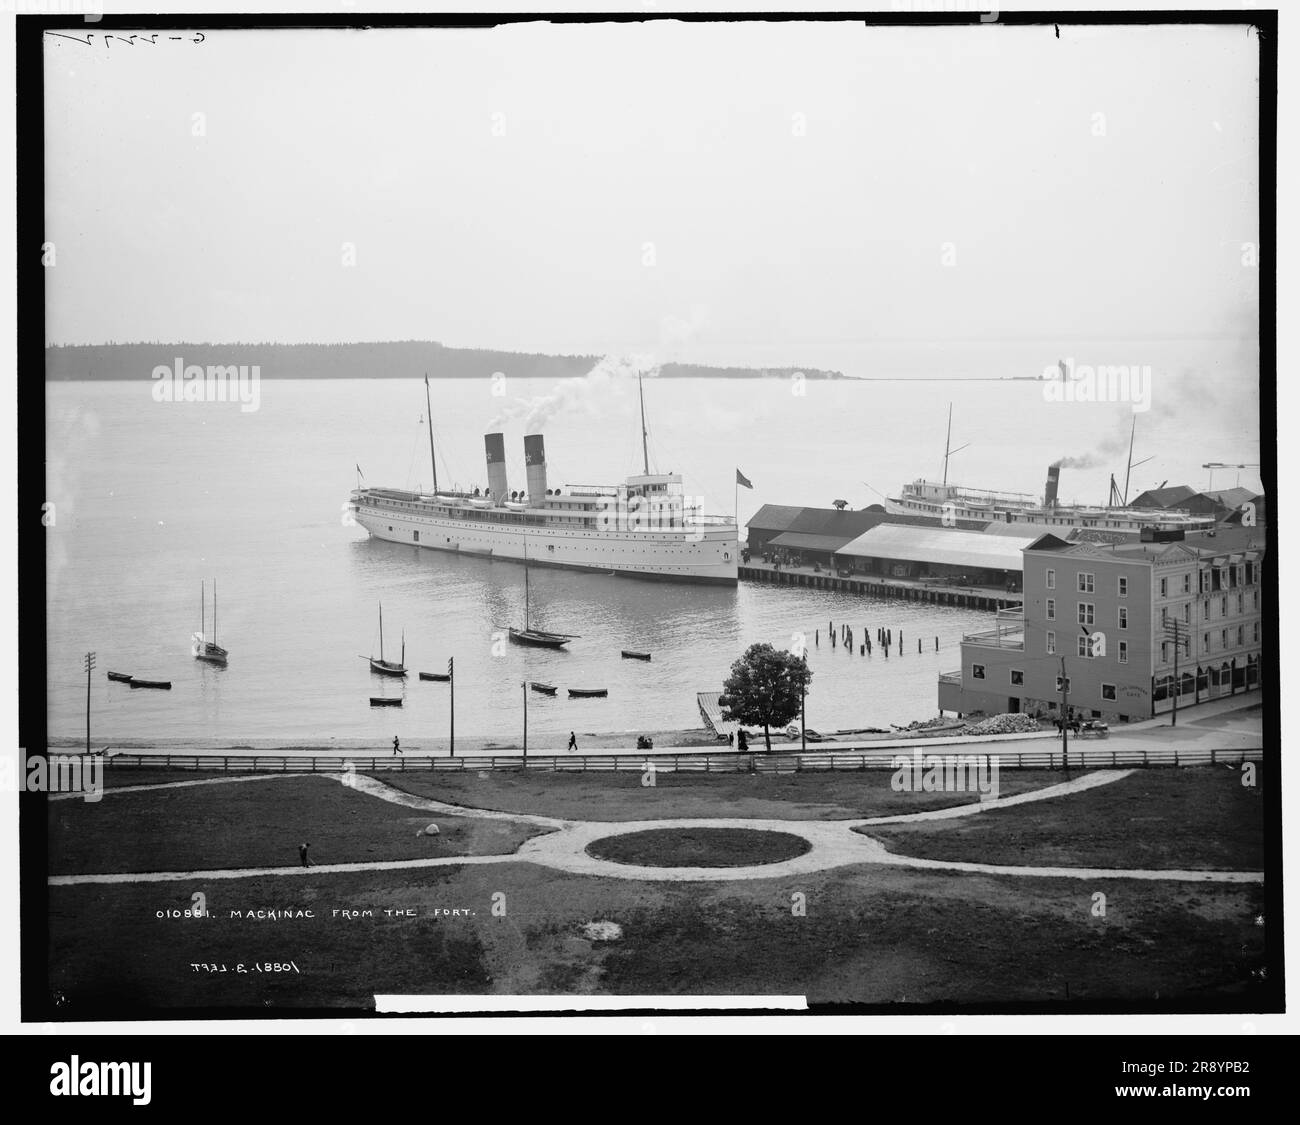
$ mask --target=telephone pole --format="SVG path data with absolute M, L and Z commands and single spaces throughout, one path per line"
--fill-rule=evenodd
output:
M 1176 726 L 1178 705 L 1178 698 L 1181 685 L 1179 667 L 1179 652 L 1183 644 L 1189 641 L 1188 633 L 1183 629 L 1183 623 L 1176 620 L 1166 620 L 1164 624 L 1165 635 L 1173 640 L 1174 648 L 1174 663 L 1171 726 Z
M 84 661 L 87 679 L 86 698 L 86 754 L 89 755 L 91 750 L 90 737 L 91 680 L 91 672 L 95 666 L 96 658 L 96 653 L 92 651 L 85 654 Z

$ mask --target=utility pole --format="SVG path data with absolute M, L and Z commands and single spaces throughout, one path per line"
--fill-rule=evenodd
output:
M 87 678 L 86 699 L 86 754 L 89 755 L 91 750 L 90 737 L 91 680 L 91 672 L 95 666 L 96 658 L 96 653 L 92 651 L 85 654 L 84 660 Z
M 1061 668 L 1061 694 L 1062 698 L 1061 713 L 1061 723 L 1063 767 L 1068 773 L 1068 678 L 1066 674 L 1065 657 L 1063 653 L 1060 658 Z
M 803 665 L 803 671 L 801 678 L 801 751 L 806 751 L 806 694 L 807 672 L 807 654 L 805 649 L 802 655 Z
M 527 742 L 528 706 L 528 695 L 529 685 L 527 680 L 522 683 L 523 693 L 523 760 L 526 765 L 527 758 L 527 750 L 528 746 Z
M 450 756 L 454 759 L 455 747 L 454 698 L 454 657 L 448 659 L 448 673 L 450 677 Z
M 1179 667 L 1179 651 L 1183 643 L 1189 638 L 1182 628 L 1182 623 L 1176 620 L 1168 620 L 1164 623 L 1165 635 L 1172 638 L 1174 645 L 1174 665 L 1171 726 L 1176 726 L 1179 690 L 1181 686 Z

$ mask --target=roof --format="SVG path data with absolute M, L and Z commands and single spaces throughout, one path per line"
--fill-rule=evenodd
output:
M 1023 566 L 1021 551 L 1035 542 L 1038 536 L 1015 537 L 1006 535 L 988 535 L 982 532 L 906 525 L 880 525 L 860 535 L 837 553 L 845 555 L 928 562 L 946 565 L 1021 571 Z
M 747 522 L 747 528 L 755 528 L 760 530 L 780 532 L 786 530 L 805 509 L 803 507 L 768 504 L 763 504 Z
M 1149 490 L 1140 494 L 1129 506 L 1136 508 L 1167 508 L 1184 502 L 1197 494 L 1196 490 L 1186 485 L 1179 485 Z
M 838 551 L 855 537 L 851 535 L 821 535 L 789 531 L 779 534 L 768 541 L 768 545 L 799 550 L 810 550 L 834 552 Z
M 1251 489 L 1239 487 L 1204 492 L 1203 494 L 1222 505 L 1229 508 L 1237 508 L 1246 502 L 1262 499 L 1262 494 L 1258 493 Z

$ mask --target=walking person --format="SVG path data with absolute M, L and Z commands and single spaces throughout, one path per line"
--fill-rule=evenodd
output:
M 307 867 L 314 866 L 308 855 L 309 843 L 304 843 L 299 846 L 300 859 L 302 866 Z
M 571 730 L 567 746 L 567 750 L 574 750 L 578 749 L 575 732 Z
M 401 754 L 400 745 L 398 737 L 395 734 L 393 741 L 393 751 L 395 756 Z

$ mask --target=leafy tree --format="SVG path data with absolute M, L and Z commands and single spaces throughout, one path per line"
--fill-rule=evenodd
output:
M 802 694 L 811 680 L 812 673 L 807 666 L 806 660 L 789 652 L 776 650 L 771 644 L 756 644 L 750 646 L 741 658 L 733 664 L 719 699 L 723 719 L 763 728 L 767 750 L 771 750 L 770 727 L 784 727 L 800 713 Z

